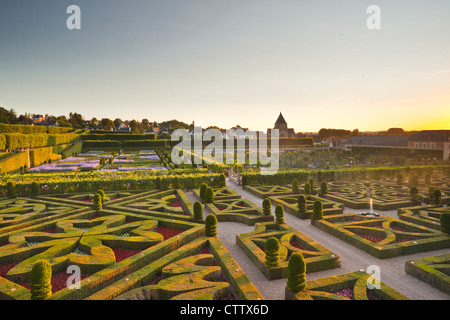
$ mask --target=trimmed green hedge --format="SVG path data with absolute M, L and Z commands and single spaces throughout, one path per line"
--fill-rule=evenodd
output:
M 26 125 L 4 124 L 0 124 L 0 133 L 14 133 L 31 134 L 46 133 L 53 134 L 57 134 L 66 133 L 73 130 L 72 128 L 66 127 L 56 127 L 36 126 Z
M 0 173 L 4 173 L 13 172 L 19 170 L 21 166 L 22 167 L 26 166 L 29 167 L 28 156 L 27 152 L 18 152 L 6 158 L 0 160 Z
M 73 133 L 55 134 L 38 133 L 34 134 L 10 133 L 6 133 L 4 134 L 0 134 L 0 137 L 3 136 L 0 140 L 0 148 L 2 145 L 4 139 L 5 143 L 3 150 L 4 149 L 34 148 L 58 145 L 61 144 L 67 144 L 69 143 L 78 137 L 78 135 Z

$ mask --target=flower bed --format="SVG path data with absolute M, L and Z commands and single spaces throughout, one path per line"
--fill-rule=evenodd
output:
M 340 215 L 325 216 L 320 220 L 312 220 L 311 223 L 315 226 L 351 244 L 380 259 L 393 257 L 408 254 L 445 248 L 450 247 L 450 236 L 433 229 L 388 217 L 366 217 L 356 214 L 342 214 Z

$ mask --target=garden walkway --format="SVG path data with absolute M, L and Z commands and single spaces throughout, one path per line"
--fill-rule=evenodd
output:
M 313 280 L 319 278 L 366 269 L 372 265 L 377 265 L 381 271 L 381 281 L 411 299 L 416 300 L 450 300 L 448 295 L 407 274 L 404 269 L 405 260 L 415 259 L 435 255 L 450 253 L 450 249 L 444 249 L 385 259 L 378 259 L 351 245 L 311 225 L 309 219 L 305 220 L 299 219 L 292 215 L 285 213 L 285 222 L 299 231 L 321 244 L 341 257 L 341 267 L 329 270 L 311 273 L 307 273 L 307 280 Z M 236 244 L 236 235 L 253 231 L 255 230 L 254 226 L 248 226 L 244 224 L 235 222 L 220 222 L 218 226 L 218 236 L 227 249 L 265 299 L 270 300 L 284 300 L 284 295 L 287 279 L 268 280 L 257 268 L 245 254 Z M 227 186 L 255 204 L 262 207 L 262 199 L 248 192 L 229 179 Z M 381 212 L 381 214 L 396 217 L 396 211 Z M 192 193 L 187 193 L 191 201 L 197 201 Z M 359 210 L 345 208 L 344 212 L 354 212 Z M 274 213 L 274 205 L 271 212 Z M 205 212 L 205 216 L 209 213 Z

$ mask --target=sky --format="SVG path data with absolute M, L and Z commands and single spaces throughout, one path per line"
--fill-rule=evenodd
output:
M 272 128 L 280 112 L 295 132 L 316 132 L 322 128 L 358 129 L 362 131 L 386 130 L 392 127 L 401 127 L 407 130 L 434 129 L 450 129 L 450 1 L 444 0 L 194 0 L 45 0 L 41 1 L 1 0 L 0 5 L 0 106 L 22 113 L 50 114 L 57 116 L 77 112 L 86 119 L 97 118 L 146 119 L 159 122 L 174 119 L 207 127 L 211 125 L 227 128 L 237 125 L 257 130 Z M 71 14 L 66 12 L 69 5 L 77 5 L 81 11 L 81 30 L 69 30 L 66 23 Z M 380 29 L 369 29 L 366 21 L 373 16 L 366 10 L 371 4 L 380 7 Z

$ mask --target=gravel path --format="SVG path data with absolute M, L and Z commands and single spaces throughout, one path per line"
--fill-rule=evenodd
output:
M 297 230 L 313 239 L 341 257 L 341 267 L 329 270 L 311 273 L 307 273 L 307 280 L 313 280 L 319 278 L 366 269 L 372 265 L 380 266 L 381 274 L 381 281 L 411 299 L 416 300 L 450 300 L 450 296 L 407 274 L 404 269 L 405 260 L 415 259 L 435 255 L 450 253 L 450 249 L 444 249 L 385 259 L 378 259 L 351 245 L 311 225 L 309 219 L 301 220 L 287 213 L 285 213 L 285 222 Z M 286 279 L 268 280 L 255 266 L 236 244 L 236 235 L 253 231 L 255 227 L 235 222 L 220 222 L 218 228 L 218 236 L 227 249 L 265 299 L 270 300 L 284 300 L 284 292 L 286 284 Z M 262 208 L 262 199 L 246 191 L 232 181 L 228 181 L 228 187 L 244 197 Z M 383 212 L 381 214 L 393 217 L 397 217 L 395 210 Z M 197 201 L 192 193 L 187 193 L 190 201 Z M 357 212 L 357 210 L 346 208 L 344 212 Z M 274 212 L 274 205 L 271 212 Z M 205 212 L 204 217 L 209 213 Z

